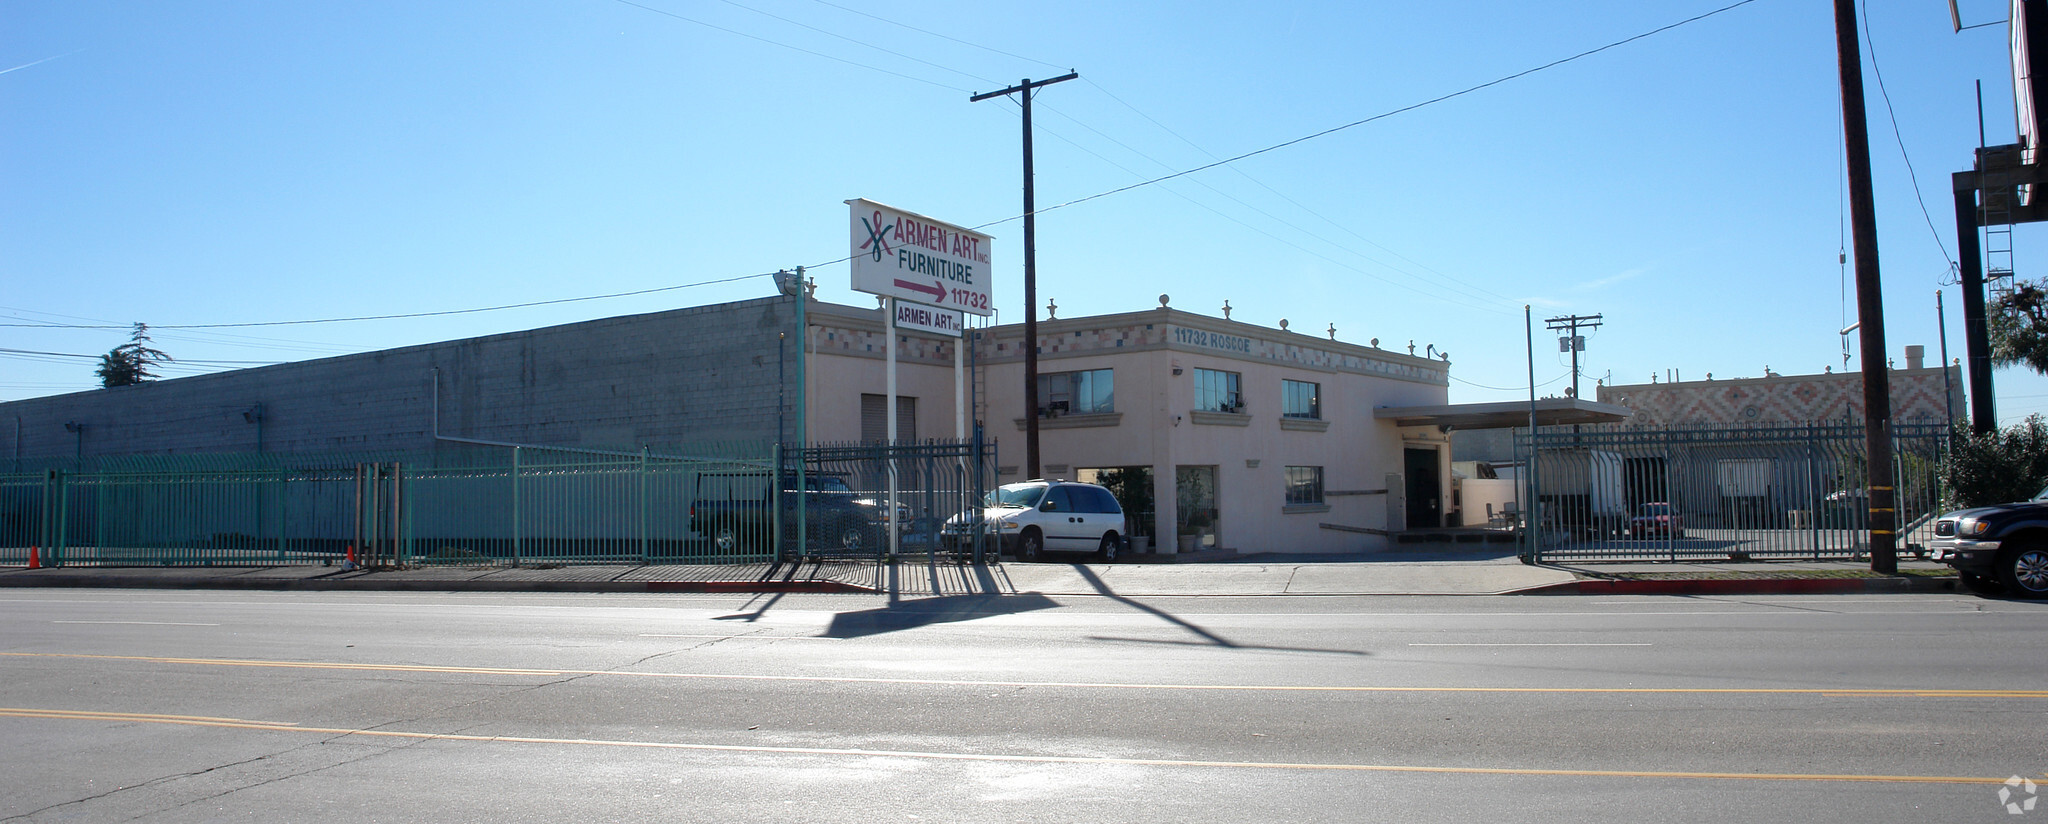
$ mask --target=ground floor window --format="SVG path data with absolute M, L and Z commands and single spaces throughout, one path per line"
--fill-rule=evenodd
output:
M 887 395 L 863 393 L 861 397 L 861 441 L 876 444 L 887 439 Z M 899 395 L 897 399 L 897 438 L 899 442 L 908 442 L 917 440 L 916 398 Z
M 1285 471 L 1285 505 L 1290 506 L 1300 506 L 1321 505 L 1324 501 L 1324 489 L 1323 466 L 1286 466 Z

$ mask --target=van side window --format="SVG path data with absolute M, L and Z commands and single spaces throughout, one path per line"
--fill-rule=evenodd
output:
M 1117 514 L 1121 512 L 1120 504 L 1108 490 L 1100 488 L 1088 487 L 1088 491 L 1095 500 L 1096 505 L 1095 512 L 1110 514 Z
M 1056 487 L 1051 489 L 1045 501 L 1040 507 L 1041 511 L 1050 512 L 1075 511 L 1075 506 L 1069 497 L 1069 487 Z

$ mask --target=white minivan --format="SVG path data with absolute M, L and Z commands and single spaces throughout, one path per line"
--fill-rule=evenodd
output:
M 1095 553 L 1102 561 L 1113 561 L 1121 551 L 1125 527 L 1123 510 L 1111 491 L 1100 485 L 1059 480 L 1038 479 L 1005 485 L 986 494 L 981 509 L 956 515 L 944 524 L 943 539 L 949 547 L 970 540 L 977 527 L 999 542 L 1003 551 L 1025 561 L 1037 561 L 1047 553 Z

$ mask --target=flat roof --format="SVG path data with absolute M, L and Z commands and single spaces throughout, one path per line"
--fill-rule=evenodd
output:
M 1532 403 L 1525 400 L 1493 403 L 1400 407 L 1376 407 L 1374 412 L 1375 419 L 1394 420 L 1399 426 L 1449 426 L 1456 429 L 1490 429 L 1525 428 L 1530 425 Z M 1610 423 L 1622 421 L 1633 414 L 1633 410 L 1623 406 L 1575 398 L 1544 398 L 1533 402 L 1534 415 L 1538 426 Z

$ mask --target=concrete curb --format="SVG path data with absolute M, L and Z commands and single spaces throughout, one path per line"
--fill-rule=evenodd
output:
M 682 581 L 406 580 L 378 579 L 369 576 L 344 579 L 227 578 L 206 576 L 161 576 L 144 579 L 71 574 L 23 576 L 0 576 L 0 588 L 83 588 L 272 591 L 511 592 L 606 593 L 827 594 L 878 594 L 879 589 L 837 581 Z
M 1510 594 L 1527 595 L 1772 595 L 1795 594 L 1893 594 L 1963 592 L 1956 577 L 1911 576 L 1883 578 L 1779 578 L 1755 579 L 1589 579 L 1518 590 Z

